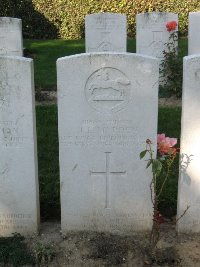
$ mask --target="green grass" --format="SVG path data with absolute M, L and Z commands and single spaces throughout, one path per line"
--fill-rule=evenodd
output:
M 188 45 L 187 38 L 183 37 L 185 38 L 180 38 L 179 41 L 179 54 L 182 58 L 183 57 L 188 55 Z
M 28 51 L 28 56 L 33 57 L 34 61 L 35 84 L 37 88 L 41 88 L 45 90 L 52 90 L 56 89 L 56 60 L 61 57 L 67 56 L 80 53 L 83 53 L 85 49 L 84 44 L 84 40 L 28 40 L 24 40 L 24 46 Z
M 85 52 L 85 40 L 24 40 L 24 46 L 27 50 L 28 54 L 26 55 L 33 57 L 34 61 L 35 84 L 37 88 L 40 88 L 46 90 L 56 90 L 56 60 L 61 57 L 77 54 Z M 129 52 L 135 52 L 136 48 L 135 47 L 135 40 L 128 40 L 127 48 Z
M 57 107 L 53 105 L 51 106 L 37 106 L 36 110 L 37 118 L 38 149 L 39 171 L 40 190 L 41 210 L 42 220 L 59 220 L 60 216 L 60 210 L 59 173 L 58 150 L 57 114 Z M 158 133 L 166 133 L 166 136 L 180 138 L 180 126 L 181 108 L 159 108 L 158 129 Z M 165 190 L 163 192 L 160 207 L 161 212 L 165 215 L 171 216 L 176 213 L 177 187 L 178 179 L 178 160 L 177 158 Z
M 59 220 L 60 216 L 60 193 L 59 189 L 60 185 L 59 176 L 59 171 L 58 148 L 58 137 L 57 114 L 57 107 L 53 105 L 49 106 L 37 106 L 36 110 L 37 128 L 38 154 L 39 181 L 40 187 L 40 196 L 41 214 L 42 220 L 47 220 L 50 218 Z
M 166 215 L 164 216 L 170 217 L 176 214 L 177 202 L 178 179 L 179 169 L 179 158 L 177 157 L 172 167 L 170 176 L 165 186 L 162 194 L 161 195 L 161 201 L 159 205 L 159 207 L 161 214 Z M 159 108 L 158 125 L 158 133 L 164 133 L 167 135 L 166 136 L 178 138 L 178 142 L 177 147 L 181 146 L 180 145 L 181 120 L 181 109 L 182 108 L 179 107 L 175 108 Z
M 35 266 L 34 265 L 35 260 L 27 246 L 23 241 L 24 239 L 25 238 L 18 234 L 14 234 L 12 237 L 2 238 L 0 238 L 0 266 L 11 266 L 16 267 L 23 266 L 29 264 L 31 264 L 31 266 Z
M 85 51 L 85 40 L 24 40 L 24 47 L 27 49 L 28 55 L 26 56 L 30 56 L 34 58 L 34 62 L 35 84 L 37 89 L 48 90 L 56 90 L 56 60 L 61 57 L 75 54 L 84 53 Z M 181 54 L 183 56 L 187 55 L 187 38 L 181 38 L 179 42 L 180 51 L 182 51 Z M 128 39 L 127 46 L 127 51 L 130 52 L 135 53 L 136 49 L 136 44 L 134 39 Z

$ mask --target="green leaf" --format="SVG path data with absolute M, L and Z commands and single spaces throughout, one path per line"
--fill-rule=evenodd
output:
M 146 155 L 147 151 L 148 150 L 145 150 L 141 152 L 140 155 L 140 159 L 141 159 Z
M 149 160 L 146 167 L 147 168 L 151 165 L 153 161 L 151 160 Z
M 162 163 L 158 160 L 154 160 L 152 164 L 152 170 L 154 174 L 159 175 L 162 169 Z

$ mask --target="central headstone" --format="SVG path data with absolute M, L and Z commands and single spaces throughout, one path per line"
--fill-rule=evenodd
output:
M 22 31 L 22 24 L 21 19 L 6 17 L 0 17 L 0 56 L 22 56 L 23 54 L 23 50 Z
M 126 52 L 127 40 L 127 27 L 126 16 L 121 14 L 109 13 L 99 13 L 97 14 L 87 15 L 85 19 L 85 32 L 86 48 L 86 52 L 104 52 L 108 51 L 117 52 Z
M 71 56 L 59 59 L 57 63 L 58 79 L 58 108 L 59 138 L 61 189 L 61 216 L 62 232 L 65 233 L 70 230 L 121 231 L 135 231 L 150 230 L 152 225 L 152 206 L 149 187 L 152 173 L 146 167 L 146 162 L 139 159 L 139 153 L 145 149 L 145 142 L 148 137 L 156 144 L 157 127 L 158 89 L 158 62 L 154 58 L 123 53 L 96 53 Z
M 34 103 L 33 72 L 33 64 L 32 60 L 21 57 L 0 57 L 0 149 L 1 153 L 0 162 L 0 236 L 9 236 L 16 232 L 25 235 L 29 235 L 36 234 L 38 230 L 39 214 L 38 178 L 37 171 L 37 160 L 36 137 Z

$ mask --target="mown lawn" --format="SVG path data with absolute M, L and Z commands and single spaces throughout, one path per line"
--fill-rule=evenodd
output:
M 85 51 L 85 45 L 84 40 L 56 40 L 24 40 L 24 46 L 26 49 L 27 56 L 31 56 L 34 60 L 35 85 L 37 89 L 46 90 L 56 90 L 56 61 L 58 58 L 75 54 L 84 53 Z M 181 57 L 187 55 L 187 39 L 182 37 L 179 41 L 179 48 Z M 136 49 L 136 44 L 135 39 L 129 39 L 127 43 L 127 51 L 130 52 L 135 53 Z

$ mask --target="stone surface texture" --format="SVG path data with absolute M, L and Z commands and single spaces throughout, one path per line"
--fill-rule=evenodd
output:
M 0 17 L 0 56 L 23 56 L 23 50 L 22 31 L 22 23 L 21 19 L 14 18 L 8 17 Z
M 148 137 L 156 145 L 158 101 L 158 60 L 150 57 L 126 53 L 88 53 L 58 59 L 57 64 L 58 86 L 58 114 L 61 190 L 61 221 L 63 234 L 70 230 L 88 230 L 118 232 L 150 230 L 152 225 L 152 204 L 150 198 L 150 187 L 151 174 L 150 169 L 146 169 L 146 160 L 139 160 L 139 153 L 145 149 L 145 142 Z
M 37 233 L 38 228 L 39 216 L 38 189 L 37 164 L 37 151 L 36 146 L 34 92 L 33 75 L 33 63 L 32 59 L 11 56 L 5 57 L 0 56 L 0 149 L 1 153 L 0 162 L 0 236 L 9 236 L 15 232 L 25 235 L 31 235 Z
M 200 12 L 192 12 L 190 13 L 189 14 L 188 34 L 188 55 L 197 54 L 199 54 L 200 52 L 200 34 L 199 30 L 200 26 Z
M 127 52 L 127 23 L 126 16 L 121 14 L 109 13 L 98 13 L 96 14 L 86 15 L 85 22 L 85 32 L 86 48 L 86 52 L 105 52 L 109 51 L 116 52 Z
M 178 15 L 173 13 L 159 12 L 153 12 L 151 13 L 145 13 L 137 14 L 136 17 L 136 51 L 137 53 L 151 56 L 159 58 L 161 61 L 163 58 L 163 50 L 166 50 L 166 43 L 168 43 L 170 34 L 167 30 L 166 25 L 168 22 L 172 21 L 176 21 L 178 25 Z M 177 46 L 177 43 L 174 45 Z M 177 29 L 178 31 L 178 26 Z
M 181 131 L 181 148 L 180 175 L 179 180 L 178 201 L 178 205 L 177 216 L 180 217 L 188 206 L 190 207 L 182 219 L 178 221 L 177 228 L 179 232 L 200 232 L 200 162 L 200 144 L 199 140 L 200 132 L 200 108 L 199 110 L 200 93 L 199 89 L 200 83 L 200 56 L 189 56 L 184 58 L 183 83 L 183 95 L 182 102 L 183 100 Z

